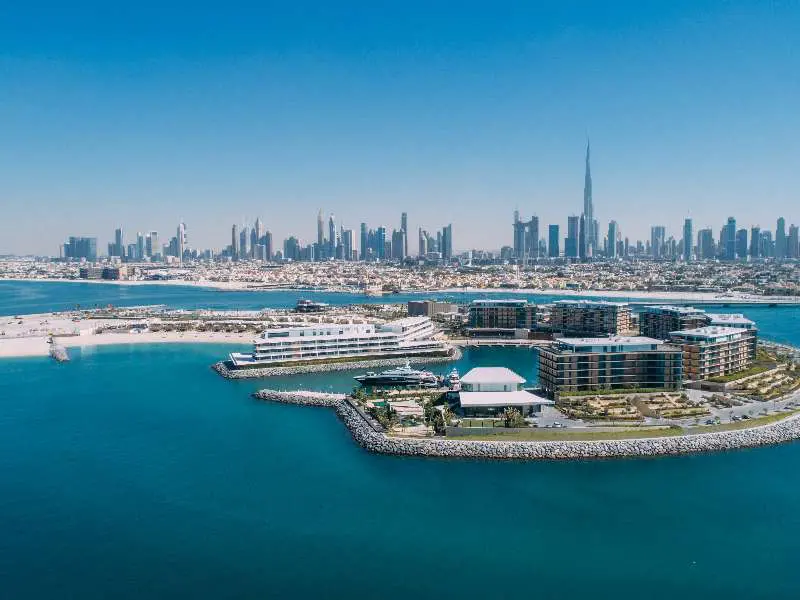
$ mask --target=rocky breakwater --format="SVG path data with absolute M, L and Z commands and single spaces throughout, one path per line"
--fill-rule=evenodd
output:
M 312 406 L 329 407 L 334 408 L 346 399 L 345 394 L 339 394 L 309 391 L 282 391 L 276 390 L 264 389 L 256 392 L 252 395 L 257 399 L 281 403 Z
M 336 404 L 337 413 L 360 445 L 371 452 L 399 455 L 435 457 L 513 460 L 609 458 L 618 457 L 646 457 L 731 450 L 740 448 L 779 444 L 800 438 L 800 414 L 776 423 L 740 430 L 665 437 L 620 440 L 564 441 L 492 441 L 452 440 L 440 438 L 404 438 L 385 435 L 366 422 L 350 402 L 346 400 Z
M 508 441 L 484 441 L 437 438 L 406 438 L 387 435 L 379 424 L 362 411 L 346 395 L 307 391 L 279 391 L 266 389 L 255 393 L 254 397 L 264 400 L 282 403 L 333 408 L 359 445 L 370 452 L 395 455 L 452 458 L 468 458 L 486 460 L 529 460 L 546 459 L 553 460 L 628 457 L 650 457 L 693 453 L 723 451 L 784 443 L 800 438 L 800 414 L 770 424 L 738 430 L 624 440 Z
M 416 357 L 368 360 L 333 362 L 324 362 L 292 366 L 279 366 L 260 368 L 233 368 L 228 361 L 221 361 L 213 364 L 211 368 L 224 377 L 230 379 L 244 379 L 329 372 L 359 369 L 371 369 L 405 365 L 407 361 L 412 364 L 424 364 L 445 363 L 455 361 L 461 358 L 462 353 L 459 348 L 453 347 L 448 355 L 444 356 Z

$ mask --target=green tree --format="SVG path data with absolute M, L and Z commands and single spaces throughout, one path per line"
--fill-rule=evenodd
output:
M 518 409 L 511 407 L 507 407 L 503 413 L 503 421 L 505 427 L 510 428 L 524 427 L 525 423 L 524 419 Z

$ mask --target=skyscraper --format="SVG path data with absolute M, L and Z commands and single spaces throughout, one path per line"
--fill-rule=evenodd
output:
M 151 231 L 148 235 L 146 242 L 148 246 L 148 255 L 152 258 L 158 258 L 161 253 L 161 249 L 158 232 L 156 231 Z
M 578 255 L 581 260 L 585 260 L 588 254 L 587 237 L 587 222 L 586 215 L 582 214 L 580 218 L 579 227 L 578 250 Z
M 443 260 L 448 261 L 452 258 L 452 224 L 449 224 L 442 229 L 442 240 L 440 250 Z
M 378 258 L 382 259 L 386 258 L 385 254 L 386 242 L 386 228 L 381 226 L 377 228 L 376 233 L 375 246 L 376 244 L 376 253 Z
M 747 229 L 743 228 L 736 231 L 736 250 L 737 258 L 742 259 L 746 259 L 748 255 L 748 233 Z
M 526 226 L 525 237 L 525 255 L 530 259 L 534 259 L 538 258 L 539 236 L 539 220 L 537 216 L 532 216 Z
M 724 258 L 727 260 L 735 260 L 736 254 L 736 221 L 734 217 L 729 217 L 724 229 Z
M 519 216 L 519 211 L 514 211 L 513 234 L 513 245 L 515 258 L 522 259 L 525 257 L 526 249 L 526 228 L 525 223 L 521 222 Z
M 271 261 L 273 256 L 273 237 L 271 232 L 269 230 L 265 231 L 263 238 L 264 256 L 266 261 Z
M 368 235 L 367 223 L 362 222 L 360 226 L 360 259 L 363 261 L 367 259 Z
M 349 261 L 353 260 L 353 252 L 354 234 L 352 229 L 344 229 L 341 234 L 343 250 L 343 256 L 344 260 Z
M 245 260 L 249 255 L 248 249 L 249 235 L 248 228 L 245 224 L 240 231 L 239 240 L 239 258 Z
M 607 238 L 608 242 L 606 252 L 606 256 L 609 258 L 617 258 L 617 241 L 619 230 L 617 222 L 613 220 L 609 222 Z
M 113 251 L 111 255 L 123 258 L 125 253 L 124 240 L 123 229 L 121 227 L 115 230 L 115 241 L 113 247 Z
M 753 258 L 759 258 L 760 256 L 761 236 L 760 227 L 756 226 L 752 226 L 750 234 L 750 256 Z
M 589 247 L 595 248 L 596 244 L 596 239 L 594 239 L 594 220 L 594 216 L 592 190 L 592 183 L 590 167 L 590 144 L 588 139 L 587 141 L 585 164 L 585 177 L 584 192 L 583 213 L 586 222 L 583 227 L 586 231 L 586 242 L 587 253 Z
M 683 235 L 683 245 L 682 252 L 684 261 L 688 262 L 692 260 L 693 234 L 693 226 L 692 219 L 686 218 L 684 222 Z
M 177 250 L 179 261 L 182 265 L 184 252 L 186 250 L 187 240 L 187 236 L 185 223 L 180 222 L 178 227 L 176 236 L 177 240 Z
M 569 258 L 577 258 L 579 254 L 580 218 L 577 216 L 568 216 L 567 235 L 565 242 L 565 256 Z
M 321 208 L 318 213 L 317 222 L 317 244 L 320 249 L 323 247 L 325 239 L 324 238 L 324 221 L 323 212 Z
M 789 258 L 796 258 L 800 257 L 800 241 L 798 238 L 798 226 L 794 225 L 789 226 L 789 231 L 786 244 L 785 256 Z
M 145 255 L 145 238 L 142 232 L 137 232 L 136 259 L 140 261 L 144 259 Z
M 335 217 L 332 212 L 329 217 L 328 228 L 329 228 L 328 251 L 328 255 L 331 257 L 335 257 L 336 248 L 338 243 L 338 239 L 336 227 L 335 222 Z
M 234 224 L 232 228 L 231 254 L 234 261 L 239 259 L 239 237 L 237 231 L 237 226 Z
M 651 226 L 651 256 L 655 259 L 663 258 L 664 254 L 666 237 L 666 228 L 663 226 Z
M 401 229 L 404 233 L 404 240 L 405 246 L 403 252 L 404 256 L 408 256 L 408 217 L 406 212 L 401 212 Z
M 713 230 L 709 228 L 698 230 L 698 257 L 702 259 L 714 259 L 715 254 Z
M 785 258 L 787 255 L 787 247 L 786 232 L 785 219 L 781 216 L 777 221 L 775 240 L 775 257 L 779 259 Z
M 555 258 L 559 257 L 560 253 L 559 242 L 560 244 L 559 235 L 559 225 L 555 224 L 551 224 L 548 228 L 548 236 L 549 240 L 548 247 L 548 257 Z

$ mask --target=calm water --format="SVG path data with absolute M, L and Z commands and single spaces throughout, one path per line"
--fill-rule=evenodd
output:
M 91 283 L 33 282 L 0 281 L 0 315 L 28 314 L 106 305 L 129 306 L 160 304 L 173 308 L 250 309 L 293 307 L 299 298 L 310 298 L 332 304 L 403 302 L 413 299 L 435 297 L 441 300 L 464 302 L 488 295 L 460 293 L 442 294 L 399 294 L 376 298 L 353 294 L 297 291 L 224 291 L 190 287 L 157 285 L 129 286 Z M 800 307 L 773 307 L 752 305 L 708 308 L 712 312 L 741 312 L 757 322 L 762 336 L 783 343 L 800 342 Z M 547 295 L 508 294 L 508 297 L 519 298 L 524 297 L 537 302 L 546 302 L 563 298 Z M 498 294 L 492 294 L 488 297 L 505 297 Z
M 800 444 L 719 454 L 661 459 L 507 464 L 384 457 L 362 452 L 329 410 L 257 403 L 247 395 L 265 383 L 224 381 L 207 367 L 231 349 L 230 345 L 157 345 L 108 347 L 72 352 L 73 361 L 62 365 L 39 358 L 0 361 L 0 580 L 3 598 L 56 598 L 429 598 L 798 598 L 800 577 L 797 567 L 800 530 Z M 531 350 L 498 349 L 470 350 L 458 365 L 462 371 L 477 364 L 507 364 L 532 380 L 536 365 Z M 794 309 L 746 309 L 774 337 L 800 344 L 800 322 Z M 349 390 L 353 372 L 271 380 L 269 386 Z M 202 291 L 158 287 L 158 294 L 177 294 L 175 302 L 201 302 Z M 51 295 L 28 301 L 43 311 L 58 308 Z M 122 294 L 126 288 L 89 285 L 90 293 Z M 0 307 L 20 302 L 1 291 Z M 62 302 L 89 301 L 72 291 Z

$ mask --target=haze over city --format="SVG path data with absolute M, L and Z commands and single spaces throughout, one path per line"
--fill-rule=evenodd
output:
M 462 4 L 455 20 L 451 3 L 404 2 L 376 7 L 369 3 L 347 8 L 297 3 L 212 11 L 198 7 L 185 11 L 147 3 L 108 12 L 91 6 L 13 7 L 0 22 L 0 95 L 2 233 L 0 252 L 55 254 L 67 235 L 97 235 L 103 247 L 115 229 L 173 232 L 178 221 L 187 222 L 193 247 L 221 248 L 229 242 L 231 225 L 261 217 L 278 241 L 295 234 L 307 243 L 315 239 L 317 210 L 335 213 L 338 222 L 356 230 L 361 222 L 397 228 L 400 211 L 408 213 L 410 232 L 453 224 L 455 251 L 511 245 L 512 211 L 566 228 L 568 216 L 582 213 L 585 143 L 591 136 L 594 208 L 602 227 L 614 218 L 626 237 L 648 239 L 651 225 L 664 225 L 678 239 L 685 216 L 716 232 L 730 215 L 743 227 L 774 229 L 777 216 L 797 223 L 795 178 L 800 157 L 797 65 L 800 6 L 789 2 L 709 2 L 615 3 L 566 2 L 532 6 L 522 3 Z

